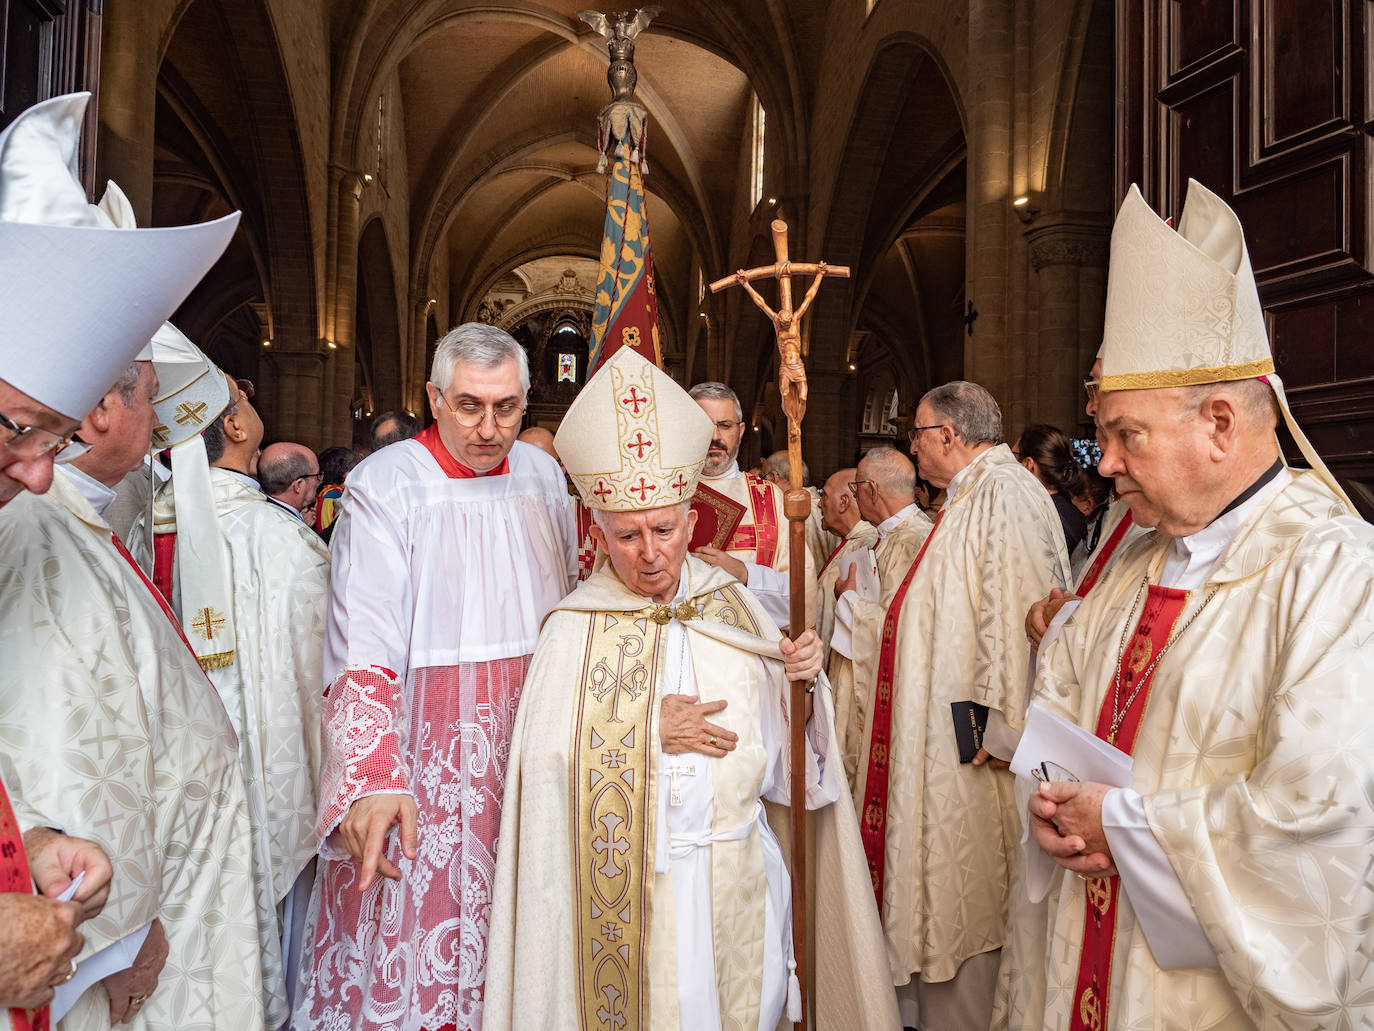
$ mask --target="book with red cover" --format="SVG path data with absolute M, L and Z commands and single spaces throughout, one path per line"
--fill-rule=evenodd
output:
M 691 500 L 691 508 L 698 514 L 689 548 L 692 552 L 703 546 L 711 546 L 723 550 L 742 520 L 746 512 L 745 506 L 700 482 Z

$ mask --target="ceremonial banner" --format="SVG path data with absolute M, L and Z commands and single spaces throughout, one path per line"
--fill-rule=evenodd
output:
M 654 365 L 662 367 L 662 352 L 657 321 L 657 305 L 642 173 L 646 114 L 637 104 L 613 104 L 602 115 L 600 135 L 602 154 L 611 158 L 605 219 L 588 367 L 590 376 L 620 347 L 629 346 Z

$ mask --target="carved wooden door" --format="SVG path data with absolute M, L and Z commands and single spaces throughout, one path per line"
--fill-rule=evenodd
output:
M 9 124 L 17 114 L 39 100 L 78 90 L 98 90 L 102 0 L 0 0 L 0 129 Z M 89 186 L 93 177 L 96 104 L 91 103 L 83 136 L 81 159 L 83 180 Z
M 1371 0 L 1118 0 L 1117 9 L 1116 199 L 1135 181 L 1158 212 L 1178 216 L 1190 176 L 1231 202 L 1242 222 L 1266 314 L 1275 360 L 1299 422 L 1368 518 L 1374 515 L 1374 180 L 1371 158 L 1374 100 L 1370 55 Z

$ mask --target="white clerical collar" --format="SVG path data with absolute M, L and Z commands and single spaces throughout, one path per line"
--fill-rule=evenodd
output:
M 265 495 L 266 500 L 285 510 L 303 521 L 304 521 L 304 512 L 276 498 Z
M 155 486 L 166 482 L 171 476 L 171 471 L 159 461 L 155 459 L 153 455 L 149 454 L 144 456 L 144 465 L 145 469 L 151 469 L 155 482 Z
M 103 518 L 107 509 L 117 496 L 114 489 L 96 480 L 74 465 L 68 464 L 63 467 L 82 495 L 99 516 Z
M 722 473 L 717 476 L 708 476 L 703 474 L 702 479 L 713 480 L 722 480 L 736 478 L 740 477 L 742 474 L 739 468 L 738 461 L 736 458 Z
M 913 502 L 893 515 L 884 520 L 878 525 L 877 530 L 880 538 L 886 536 L 910 513 L 918 506 Z
M 1194 534 L 1173 539 L 1160 579 L 1160 586 L 1189 590 L 1197 589 L 1205 583 L 1210 572 L 1237 533 L 1257 509 L 1264 505 L 1291 481 L 1291 473 L 1285 467 L 1269 482 L 1242 503 L 1231 509 Z

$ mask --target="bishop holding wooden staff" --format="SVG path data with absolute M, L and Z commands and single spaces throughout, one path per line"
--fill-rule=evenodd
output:
M 835 1010 L 824 1026 L 892 1028 L 896 1017 L 858 835 L 833 732 L 833 712 L 814 631 L 787 642 L 750 592 L 728 574 L 686 554 L 694 517 L 689 506 L 712 430 L 709 418 L 667 375 L 627 348 L 618 351 L 586 386 L 565 417 L 556 442 L 571 477 L 595 516 L 594 538 L 608 559 L 549 615 L 534 656 L 512 740 L 494 895 L 485 1028 L 776 1029 L 795 992 L 789 915 L 790 877 L 764 801 L 785 805 L 790 796 L 787 680 L 808 685 L 802 716 L 807 754 L 799 787 L 817 816 L 817 863 L 828 887 L 816 924 L 827 943 L 825 985 Z

